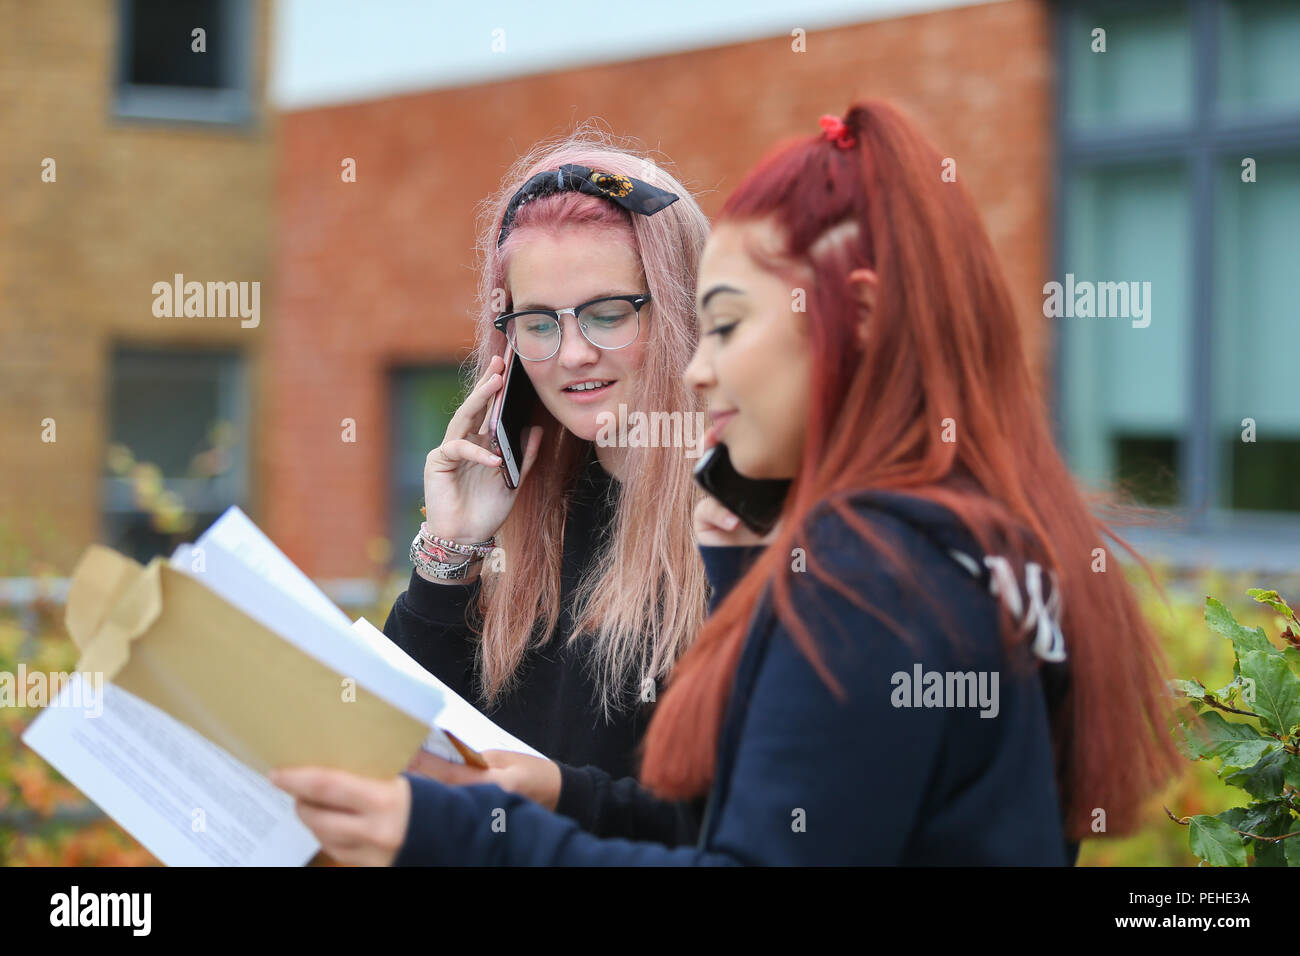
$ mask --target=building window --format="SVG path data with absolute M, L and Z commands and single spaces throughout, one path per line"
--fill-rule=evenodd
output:
M 1059 424 L 1072 469 L 1089 483 L 1127 488 L 1141 503 L 1178 508 L 1196 533 L 1254 526 L 1248 513 L 1264 513 L 1291 528 L 1300 524 L 1300 396 L 1295 387 L 1300 338 L 1300 301 L 1288 287 L 1295 270 L 1296 226 L 1300 218 L 1300 7 L 1290 0 L 1192 0 L 1119 4 L 1080 0 L 1062 3 L 1057 20 L 1060 93 L 1058 116 L 1060 204 L 1057 281 L 1149 283 L 1149 324 L 1139 317 L 1055 317 Z M 1096 48 L 1104 30 L 1105 52 Z
M 453 365 L 394 369 L 390 378 L 391 409 L 389 522 L 392 565 L 397 568 L 409 567 L 408 552 L 410 543 L 421 520 L 419 509 L 424 502 L 423 478 L 425 461 L 429 452 L 442 443 L 451 416 L 459 406 L 465 393 L 459 368 Z
M 192 540 L 230 505 L 247 506 L 247 451 L 248 417 L 243 361 L 236 352 L 120 348 L 113 352 L 109 391 L 110 441 L 103 484 L 105 539 L 110 545 L 143 561 L 169 552 L 181 541 Z
M 122 118 L 229 124 L 246 124 L 251 114 L 250 62 L 253 37 L 250 0 L 119 0 L 119 43 L 115 89 L 115 114 Z M 196 50 L 196 30 L 202 29 L 202 51 Z

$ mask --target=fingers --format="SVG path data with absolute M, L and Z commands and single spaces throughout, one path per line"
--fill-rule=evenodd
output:
M 447 440 L 430 454 L 428 462 L 436 468 L 441 465 L 445 469 L 454 467 L 460 462 L 479 464 L 491 468 L 499 467 L 502 461 L 499 456 L 465 438 Z
M 304 825 L 315 835 L 328 855 L 345 864 L 383 866 L 392 864 L 408 828 L 411 805 L 410 784 L 405 776 L 383 781 L 322 768 L 294 768 L 271 772 L 272 782 L 295 795 L 295 812 Z
M 463 438 L 472 432 L 482 433 L 476 426 L 489 408 L 493 397 L 503 383 L 504 360 L 495 355 L 490 362 L 487 372 L 476 384 L 464 401 L 451 418 L 444 439 Z
M 501 769 L 515 765 L 520 754 L 512 751 L 494 750 L 483 750 L 480 755 L 491 769 Z
M 481 422 L 477 434 L 491 437 L 491 402 L 488 402 L 484 409 Z M 502 374 L 502 381 L 504 381 L 505 362 L 503 357 L 494 356 L 490 361 L 487 372 L 481 382 L 487 380 L 493 372 Z
M 487 781 L 495 783 L 503 789 L 524 796 L 550 810 L 556 810 L 562 785 L 562 774 L 557 764 L 547 759 L 514 752 L 489 750 L 481 754 L 491 769 Z
M 340 850 L 354 849 L 365 844 L 368 837 L 365 819 L 357 815 L 318 806 L 298 800 L 295 805 L 295 811 L 299 818 L 324 846 L 328 847 L 337 856 Z
M 407 770 L 449 785 L 465 785 L 488 782 L 487 771 L 454 763 L 422 750 L 417 753 L 408 766 Z
M 541 442 L 544 430 L 542 426 L 531 426 L 528 430 L 527 444 L 520 476 L 520 485 L 525 479 L 539 455 Z
M 739 518 L 715 499 L 709 496 L 703 496 L 697 504 L 694 513 L 696 529 L 701 530 L 734 531 L 739 524 Z
M 302 801 L 322 807 L 349 812 L 358 812 L 372 806 L 374 795 L 375 780 L 342 771 L 316 767 L 301 767 L 273 770 L 269 775 L 272 783 Z

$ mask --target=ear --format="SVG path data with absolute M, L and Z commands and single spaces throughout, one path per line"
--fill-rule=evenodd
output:
M 859 267 L 848 274 L 848 279 L 853 288 L 854 295 L 859 304 L 859 313 L 858 332 L 859 342 L 865 347 L 869 321 L 875 310 L 878 284 L 878 277 L 874 270 Z

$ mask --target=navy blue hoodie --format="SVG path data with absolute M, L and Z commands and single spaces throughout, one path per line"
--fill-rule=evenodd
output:
M 1064 842 L 1048 716 L 1064 694 L 1063 648 L 1049 583 L 1032 570 L 985 559 L 954 515 L 940 506 L 911 497 L 873 493 L 850 498 L 853 511 L 898 551 L 904 571 L 890 564 L 829 508 L 812 519 L 803 547 L 808 565 L 815 562 L 882 614 L 870 613 L 810 571 L 793 574 L 795 607 L 846 696 L 835 696 L 764 600 L 749 626 L 717 745 L 716 770 L 696 844 L 687 846 L 595 836 L 574 821 L 491 785 L 452 787 L 411 775 L 412 814 L 396 865 L 699 865 L 744 864 L 1060 865 L 1072 861 L 1075 847 Z M 725 593 L 741 568 L 722 549 L 702 549 L 717 598 Z M 1004 649 L 999 628 L 999 596 L 1030 635 L 1010 656 Z

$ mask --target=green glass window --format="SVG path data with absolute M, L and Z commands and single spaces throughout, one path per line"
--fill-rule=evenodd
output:
M 1300 512 L 1300 305 L 1293 286 L 1300 244 L 1300 154 L 1260 154 L 1254 157 L 1254 182 L 1235 156 L 1221 161 L 1216 183 L 1215 253 L 1216 279 L 1214 338 L 1215 426 L 1217 461 L 1216 500 L 1220 505 L 1236 509 Z
M 1220 5 L 1218 38 L 1220 66 L 1217 85 L 1218 104 L 1224 115 L 1235 115 L 1252 112 L 1293 111 L 1300 107 L 1300 4 L 1293 0 L 1236 0 Z
M 391 376 L 390 529 L 391 559 L 394 567 L 409 566 L 407 551 L 421 520 L 419 509 L 423 502 L 423 477 L 425 460 L 431 450 L 441 444 L 451 417 L 459 406 L 465 393 L 459 369 L 453 365 L 396 369 Z
M 1192 110 L 1192 45 L 1186 8 L 1180 4 L 1144 8 L 1084 7 L 1073 11 L 1066 24 L 1070 56 L 1069 99 L 1066 106 L 1069 125 L 1081 128 L 1114 127 L 1138 124 L 1186 122 Z M 1100 49 L 1101 35 L 1095 31 L 1104 30 L 1104 53 Z
M 1075 472 L 1093 484 L 1123 481 L 1140 499 L 1152 504 L 1175 504 L 1182 432 L 1186 423 L 1191 330 L 1185 278 L 1190 266 L 1187 177 L 1180 163 L 1085 169 L 1071 180 L 1063 261 L 1072 285 L 1082 291 L 1084 284 L 1125 283 L 1140 296 L 1129 300 L 1128 315 L 1061 316 L 1047 319 L 1057 324 L 1066 357 L 1062 385 Z
M 121 347 L 112 354 L 109 387 L 109 445 L 102 486 L 105 540 L 112 546 L 142 561 L 170 552 L 181 541 L 192 540 L 231 504 L 246 506 L 248 410 L 243 361 L 238 353 L 224 350 L 194 350 Z
M 1300 4 L 1290 0 L 1161 0 L 1125 3 L 1106 0 L 1060 0 L 1056 25 L 1062 121 L 1059 140 L 1060 226 L 1055 281 L 1150 282 L 1150 325 L 1141 328 L 1115 318 L 1048 317 L 1057 340 L 1058 417 L 1071 467 L 1087 484 L 1129 490 L 1140 503 L 1178 508 L 1194 534 L 1218 535 L 1219 542 L 1247 541 L 1236 533 L 1265 519 L 1251 513 L 1290 514 L 1288 527 L 1300 531 L 1300 402 L 1295 387 L 1300 351 L 1300 302 L 1290 288 L 1300 244 Z M 1242 561 L 1258 560 L 1257 549 L 1237 549 Z M 1107 50 L 1093 51 L 1102 29 Z

